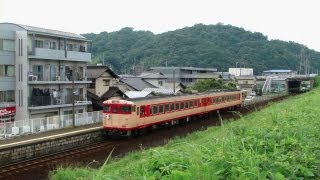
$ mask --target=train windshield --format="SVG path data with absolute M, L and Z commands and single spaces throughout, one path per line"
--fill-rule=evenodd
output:
M 104 105 L 103 110 L 106 111 L 110 111 L 111 109 L 110 105 Z
M 108 105 L 104 105 L 103 109 L 104 113 L 120 114 L 131 114 L 132 107 L 130 106 L 132 105 L 124 105 L 114 104 L 110 104 Z
M 127 106 L 120 106 L 120 112 L 126 114 L 131 113 L 131 106 L 125 105 Z

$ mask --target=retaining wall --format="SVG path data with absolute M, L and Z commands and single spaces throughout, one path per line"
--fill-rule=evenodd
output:
M 79 134 L 74 134 L 56 138 L 40 140 L 26 144 L 16 146 L 1 148 L 0 151 L 0 166 L 6 165 L 17 162 L 21 161 L 35 158 L 60 152 L 78 147 L 98 142 L 103 140 L 102 130 L 95 130 L 97 131 L 86 132 Z

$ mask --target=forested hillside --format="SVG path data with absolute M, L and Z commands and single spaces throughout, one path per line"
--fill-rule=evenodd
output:
M 105 63 L 113 68 L 113 70 L 119 73 L 128 72 L 134 64 L 144 64 L 145 67 L 156 66 L 173 66 L 187 66 L 216 68 L 220 71 L 227 71 L 229 67 L 236 67 L 236 61 L 238 66 L 254 68 L 254 73 L 257 74 L 265 70 L 272 69 L 287 69 L 298 70 L 300 61 L 301 50 L 304 46 L 298 43 L 275 40 L 270 40 L 262 34 L 257 32 L 253 33 L 240 28 L 229 25 L 218 24 L 216 25 L 208 25 L 198 24 L 193 26 L 160 34 L 154 34 L 149 31 L 135 31 L 131 28 L 124 28 L 119 31 L 113 32 L 102 32 L 99 34 L 84 34 L 85 37 L 92 41 L 92 49 L 93 63 L 101 63 L 103 58 Z M 310 56 L 310 62 L 313 72 L 320 68 L 320 53 L 309 49 L 304 49 Z

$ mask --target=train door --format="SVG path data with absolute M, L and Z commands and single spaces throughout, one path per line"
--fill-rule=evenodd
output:
M 202 98 L 201 101 L 202 106 L 207 106 L 208 104 L 207 98 Z

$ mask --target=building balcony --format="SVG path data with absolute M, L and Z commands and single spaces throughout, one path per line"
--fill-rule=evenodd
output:
M 67 58 L 73 60 L 80 60 L 84 62 L 91 62 L 91 53 L 82 52 L 72 51 L 67 51 Z
M 40 48 L 35 48 L 35 50 L 34 54 L 30 53 L 29 54 L 28 58 L 39 59 L 46 59 L 57 60 L 70 61 L 89 62 L 91 61 L 91 53 L 74 51 L 69 51 L 65 52 L 65 50 L 50 49 Z
M 30 98 L 29 97 L 28 105 L 29 105 L 28 109 L 31 110 L 37 110 L 48 109 L 57 108 L 68 107 L 72 107 L 72 99 L 70 98 L 62 99 L 64 98 L 55 98 L 51 96 L 34 96 Z M 87 100 L 79 96 L 75 96 L 74 105 L 77 106 L 84 106 L 89 105 L 92 103 L 89 101 L 85 101 Z
M 45 78 L 41 75 L 31 75 L 31 72 L 30 75 L 28 77 L 28 84 L 32 85 L 45 84 L 73 84 L 72 77 L 62 76 L 57 76 L 49 78 Z M 86 77 L 82 77 L 80 78 L 75 78 L 74 83 L 77 84 L 90 84 L 93 82 L 91 81 L 86 80 Z

